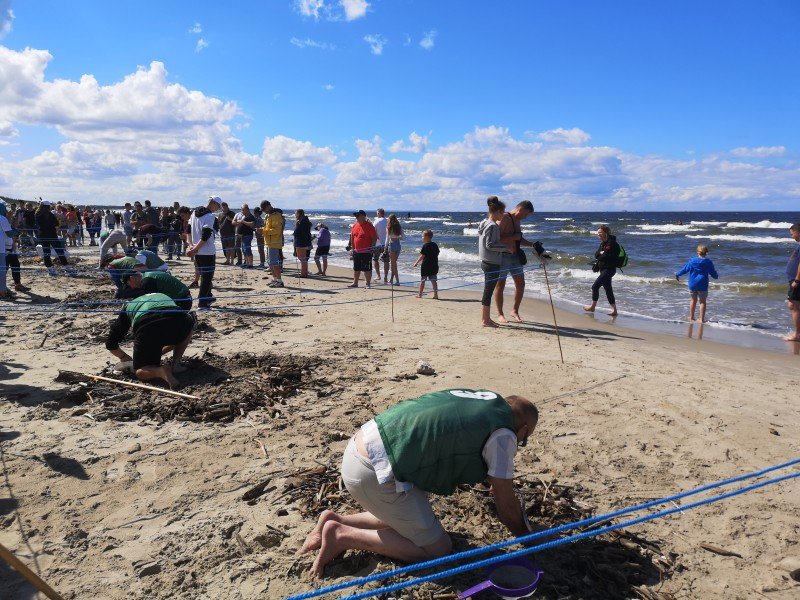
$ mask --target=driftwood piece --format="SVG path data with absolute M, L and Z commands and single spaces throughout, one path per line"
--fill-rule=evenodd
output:
M 182 393 L 168 389 L 117 379 L 110 378 L 102 376 L 86 374 L 70 371 L 59 371 L 59 378 L 68 379 L 84 378 L 111 383 L 123 386 L 157 392 L 163 394 L 193 400 L 201 400 L 200 397 Z
M 19 573 L 36 588 L 52 600 L 63 600 L 63 598 L 45 582 L 7 549 L 0 544 L 0 557 L 10 566 Z
M 701 543 L 700 547 L 705 550 L 722 556 L 732 556 L 734 557 L 743 558 L 743 556 L 736 552 L 710 544 L 705 543 Z
M 247 501 L 255 499 L 262 495 L 265 489 L 270 483 L 272 478 L 270 477 L 257 484 L 242 495 L 242 500 Z

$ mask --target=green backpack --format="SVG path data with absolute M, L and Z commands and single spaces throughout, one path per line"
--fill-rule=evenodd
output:
M 619 248 L 619 252 L 616 261 L 616 268 L 622 268 L 628 266 L 628 255 L 623 246 L 618 244 Z

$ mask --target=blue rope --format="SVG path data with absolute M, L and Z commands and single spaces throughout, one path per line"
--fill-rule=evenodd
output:
M 757 471 L 709 484 L 671 496 L 575 522 L 475 549 L 427 561 L 349 581 L 289 597 L 285 600 L 303 600 L 334 592 L 339 590 L 362 585 L 372 582 L 420 570 L 434 567 L 458 560 L 475 556 L 513 545 L 529 542 L 544 537 L 548 537 L 569 530 L 590 525 L 669 502 L 675 501 L 713 489 L 750 479 L 800 463 L 800 457 L 793 460 Z M 706 503 L 707 499 L 679 508 L 684 509 Z M 517 554 L 502 555 L 499 560 L 504 560 Z M 493 563 L 484 561 L 472 568 Z M 589 533 L 595 535 L 605 530 L 597 530 Z M 800 476 L 799 472 L 790 477 Z M 495 558 L 488 561 L 499 562 Z M 617 528 L 624 525 L 618 525 L 611 528 Z M 571 540 L 568 536 L 563 540 Z M 457 569 L 467 570 L 461 567 Z

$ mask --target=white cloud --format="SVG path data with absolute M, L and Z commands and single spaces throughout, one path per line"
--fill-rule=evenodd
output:
M 263 163 L 262 167 L 264 171 L 278 173 L 282 172 L 301 173 L 307 172 L 319 167 L 332 164 L 336 161 L 335 154 L 330 148 L 314 146 L 310 141 L 300 141 L 281 135 L 265 139 L 262 154 Z
M 407 146 L 403 140 L 398 140 L 389 147 L 389 151 L 393 153 L 403 152 L 412 153 L 421 153 L 426 151 L 428 146 L 428 135 L 422 136 L 413 131 L 409 136 L 409 143 Z
M 329 83 L 323 85 L 322 88 L 327 91 L 331 91 L 335 89 L 335 85 Z
M 437 30 L 431 30 L 424 34 L 423 38 L 419 42 L 420 47 L 426 50 L 431 50 L 434 46 L 434 41 L 437 34 Z
M 195 48 L 195 52 L 198 53 L 208 47 L 209 43 L 203 39 L 205 38 L 200 38 L 197 42 Z
M 201 25 L 199 22 L 195 22 L 193 26 L 189 29 L 189 33 L 197 34 L 201 34 L 203 30 Z
M 0 0 L 0 39 L 2 39 L 12 31 L 12 27 L 15 16 L 14 12 L 10 7 L 10 0 Z
M 364 36 L 364 41 L 368 43 L 370 47 L 372 54 L 377 55 L 381 55 L 383 51 L 384 46 L 388 43 L 387 39 L 381 34 L 372 34 Z
M 564 129 L 563 127 L 543 132 L 537 135 L 538 138 L 546 142 L 559 143 L 563 143 L 573 145 L 580 145 L 584 144 L 590 140 L 591 136 L 585 132 L 578 128 Z
M 351 21 L 365 16 L 370 3 L 365 0 L 341 0 L 341 4 L 344 10 L 346 20 Z
M 410 35 L 408 34 L 404 34 L 405 36 L 405 40 L 403 44 L 403 46 L 407 46 L 411 44 L 412 43 L 412 39 Z
M 321 42 L 313 40 L 307 37 L 304 39 L 300 39 L 296 37 L 292 37 L 290 40 L 290 43 L 298 47 L 303 48 L 307 48 L 307 47 L 320 49 L 323 50 L 335 50 L 336 46 L 332 44 L 325 42 Z
M 738 157 L 757 158 L 776 157 L 785 155 L 787 149 L 783 146 L 762 146 L 758 147 L 739 147 L 730 151 L 731 155 Z
M 326 7 L 325 4 L 325 0 L 297 0 L 296 6 L 301 15 L 308 17 L 312 17 L 317 21 L 320 17 L 320 13 L 324 11 Z

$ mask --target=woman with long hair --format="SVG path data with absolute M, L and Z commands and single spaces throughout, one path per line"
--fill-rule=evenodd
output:
M 303 209 L 297 209 L 295 213 L 296 222 L 293 234 L 295 253 L 300 263 L 300 277 L 304 278 L 308 276 L 308 268 L 309 252 L 312 246 L 311 223 Z
M 386 251 L 388 251 L 390 260 L 390 267 L 391 273 L 389 279 L 389 283 L 394 282 L 398 285 L 400 284 L 397 262 L 401 249 L 401 245 L 400 241 L 403 237 L 403 230 L 396 215 L 393 214 L 388 217 L 387 226 Z
M 611 233 L 610 226 L 601 224 L 596 233 L 601 242 L 595 254 L 595 262 L 592 270 L 600 273 L 592 286 L 592 303 L 583 309 L 588 312 L 594 312 L 599 298 L 599 288 L 604 288 L 608 302 L 612 310 L 609 316 L 617 316 L 617 312 L 614 293 L 612 286 L 612 279 L 616 272 L 616 267 L 620 249 L 615 237 Z
M 505 211 L 505 204 L 495 196 L 490 196 L 487 200 L 488 211 L 487 216 L 479 225 L 479 254 L 481 261 L 481 267 L 484 273 L 484 289 L 482 299 L 482 326 L 487 327 L 498 327 L 498 324 L 491 319 L 490 314 L 492 297 L 500 274 L 504 254 L 509 252 L 508 247 L 500 241 L 500 229 L 498 223 Z

